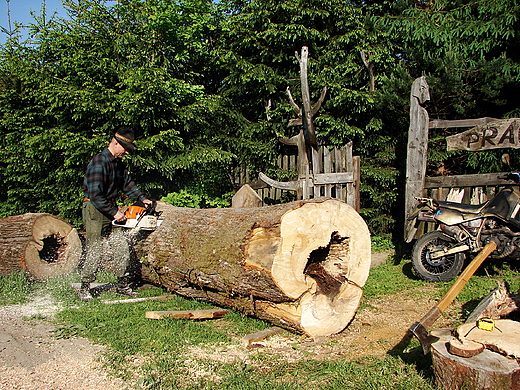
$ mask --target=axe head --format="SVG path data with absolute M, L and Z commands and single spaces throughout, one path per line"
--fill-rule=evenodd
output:
M 439 341 L 439 338 L 431 335 L 429 333 L 422 323 L 416 322 L 410 327 L 409 331 L 413 333 L 413 334 L 420 342 L 423 349 L 424 355 L 430 354 L 431 346 L 434 342 Z

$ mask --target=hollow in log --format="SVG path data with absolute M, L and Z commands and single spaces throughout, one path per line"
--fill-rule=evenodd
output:
M 318 198 L 272 206 L 254 208 L 203 209 L 178 208 L 162 203 L 157 206 L 164 220 L 160 227 L 135 248 L 142 263 L 142 275 L 144 280 L 161 285 L 184 296 L 203 300 L 259 318 L 281 327 L 315 337 L 337 333 L 343 330 L 353 318 L 361 300 L 363 287 L 369 274 L 371 259 L 371 246 L 369 230 L 360 215 L 351 207 L 341 200 L 326 198 Z
M 50 214 L 42 213 L 29 213 L 0 219 L 0 274 L 6 276 L 16 272 L 23 272 L 35 280 L 44 280 L 69 273 L 78 265 L 81 256 L 82 246 L 77 231 L 71 225 L 59 218 Z

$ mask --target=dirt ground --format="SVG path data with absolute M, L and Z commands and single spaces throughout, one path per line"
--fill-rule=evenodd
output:
M 83 338 L 57 339 L 53 331 L 57 327 L 52 321 L 53 315 L 61 308 L 52 301 L 51 296 L 39 296 L 32 302 L 22 305 L 0 306 L 0 389 L 61 390 L 122 390 L 134 387 L 108 375 L 102 370 L 102 356 L 103 348 Z M 246 362 L 251 354 L 260 349 L 276 354 L 284 355 L 289 362 L 304 356 L 318 358 L 344 358 L 355 359 L 366 355 L 375 356 L 383 356 L 400 342 L 409 327 L 423 316 L 436 302 L 429 297 L 433 287 L 428 286 L 412 293 L 404 292 L 380 299 L 364 300 L 354 320 L 345 331 L 338 335 L 316 340 L 286 332 L 282 332 L 256 344 L 254 348 L 246 348 L 243 344 L 201 347 L 195 347 L 187 352 L 186 361 L 196 361 L 198 357 L 223 361 L 238 359 Z M 441 318 L 436 324 L 436 328 L 446 326 L 445 320 Z M 455 305 L 448 310 L 457 311 Z

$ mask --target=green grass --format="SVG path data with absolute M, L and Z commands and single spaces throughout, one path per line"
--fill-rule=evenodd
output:
M 213 306 L 205 303 L 176 296 L 164 301 L 149 301 L 127 304 L 104 304 L 100 300 L 121 299 L 117 294 L 106 292 L 97 300 L 87 303 L 79 302 L 75 293 L 70 287 L 70 283 L 79 281 L 77 274 L 41 283 L 29 283 L 21 274 L 8 277 L 0 277 L 0 298 L 7 303 L 23 302 L 36 290 L 50 294 L 66 308 L 57 315 L 55 338 L 85 337 L 108 347 L 102 358 L 105 368 L 111 373 L 126 380 L 133 388 L 154 390 L 171 389 L 227 389 L 254 390 L 333 389 L 370 390 L 374 389 L 433 390 L 431 361 L 423 356 L 415 339 L 404 353 L 390 353 L 382 358 L 349 359 L 348 347 L 343 355 L 318 356 L 302 344 L 305 338 L 285 332 L 281 334 L 294 341 L 284 353 L 277 353 L 269 348 L 250 349 L 245 353 L 240 340 L 245 335 L 270 327 L 268 323 L 232 312 L 221 319 L 206 321 L 178 320 L 149 320 L 143 314 L 148 311 L 205 309 Z M 413 277 L 409 260 L 391 259 L 388 263 L 372 269 L 364 290 L 363 304 L 370 304 L 370 300 L 402 292 L 414 294 L 432 294 L 439 299 L 454 282 L 430 284 Z M 461 321 L 499 281 L 507 281 L 515 293 L 520 286 L 520 271 L 505 264 L 490 262 L 474 276 L 456 299 L 464 304 L 463 312 L 454 314 Z M 148 286 L 140 291 L 141 296 L 155 296 L 165 294 L 164 289 Z M 100 282 L 111 282 L 114 278 L 109 274 L 100 274 Z
M 0 277 L 0 301 L 4 305 L 24 303 L 30 295 L 34 289 L 34 284 L 28 281 L 24 273 L 17 272 L 7 276 Z

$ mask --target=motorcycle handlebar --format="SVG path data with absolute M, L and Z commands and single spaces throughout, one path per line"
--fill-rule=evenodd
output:
M 520 181 L 520 173 L 516 172 L 510 172 L 508 175 L 498 176 L 499 179 L 511 180 L 515 182 L 515 183 L 519 183 Z

